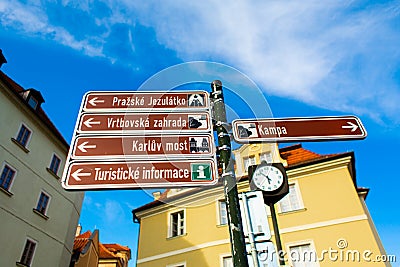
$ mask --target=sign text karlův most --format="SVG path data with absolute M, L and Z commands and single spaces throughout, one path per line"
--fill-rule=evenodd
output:
M 83 98 L 70 149 L 64 171 L 62 183 L 65 189 L 72 190 L 134 188 L 176 187 L 187 186 L 211 185 L 216 183 L 217 167 L 215 152 L 215 146 L 208 93 L 204 91 L 197 91 L 139 92 L 89 92 Z

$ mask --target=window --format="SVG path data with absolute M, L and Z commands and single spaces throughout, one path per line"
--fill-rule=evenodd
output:
M 231 256 L 224 256 L 222 259 L 222 267 L 234 267 L 233 262 L 233 260 Z
M 24 125 L 21 125 L 21 127 L 18 133 L 16 140 L 18 143 L 24 147 L 26 147 L 31 135 L 31 131 Z
M 219 225 L 226 225 L 228 224 L 228 220 L 227 207 L 225 200 L 220 200 L 218 201 Z
M 293 267 L 314 267 L 318 266 L 317 263 L 317 256 L 316 252 L 312 247 L 310 243 L 306 243 L 308 244 L 305 244 L 289 246 L 290 258 Z
M 60 166 L 61 160 L 59 157 L 54 154 L 53 155 L 49 168 L 50 171 L 57 175 L 58 171 Z
M 245 167 L 244 171 L 246 172 L 248 171 L 248 167 L 253 165 L 257 165 L 256 164 L 255 156 L 251 156 L 247 158 L 244 158 L 244 169 Z
M 41 192 L 37 205 L 35 209 L 35 211 L 36 211 L 44 215 L 46 214 L 48 205 L 49 204 L 50 196 L 43 192 Z
M 260 155 L 260 163 L 264 161 L 268 163 L 271 163 L 272 161 L 272 157 L 271 153 L 263 153 L 261 154 Z
M 6 165 L 5 164 L 1 173 L 0 180 L 0 187 L 8 191 L 10 187 L 16 172 L 16 171 L 11 168 L 10 166 Z
M 33 109 L 37 109 L 36 108 L 38 105 L 38 101 L 32 96 L 30 96 L 28 101 L 28 105 L 32 107 Z
M 185 224 L 184 211 L 183 210 L 173 213 L 170 214 L 170 237 L 174 237 L 182 235 L 184 235 L 185 231 Z
M 280 210 L 280 212 L 288 212 L 302 209 L 304 208 L 301 200 L 300 193 L 299 194 L 297 183 L 295 183 L 289 185 L 289 192 L 283 199 L 278 202 Z
M 21 258 L 19 264 L 21 264 L 25 266 L 29 266 L 31 265 L 35 250 L 36 246 L 36 242 L 30 239 L 27 239 L 25 245 Z

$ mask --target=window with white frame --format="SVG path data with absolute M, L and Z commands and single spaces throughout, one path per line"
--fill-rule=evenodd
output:
M 185 234 L 185 214 L 184 210 L 181 210 L 170 214 L 170 223 L 169 236 L 172 237 L 180 236 Z
M 56 155 L 54 153 L 50 163 L 49 170 L 55 174 L 57 175 L 58 174 L 59 166 L 60 168 L 61 159 Z
M 301 199 L 300 192 L 298 188 L 298 184 L 296 183 L 292 183 L 294 184 L 289 184 L 289 193 L 282 199 L 278 202 L 280 210 L 281 213 L 288 212 L 303 209 L 304 207 Z
M 305 244 L 301 244 L 289 246 L 289 250 L 290 260 L 292 264 L 291 266 L 296 267 L 315 267 L 319 266 L 317 262 L 318 258 L 315 249 L 314 250 L 311 244 L 312 243 L 303 243 Z
M 271 163 L 272 161 L 272 156 L 270 152 L 266 153 L 261 153 L 260 156 L 260 163 L 264 161 L 268 163 Z
M 19 262 L 17 263 L 21 264 L 25 266 L 31 266 L 33 258 L 37 243 L 33 240 L 31 239 L 27 239 Z
M 255 156 L 249 156 L 251 157 L 244 158 L 244 172 L 247 172 L 248 171 L 248 167 L 253 165 L 257 165 L 256 164 Z
M 20 128 L 16 138 L 15 139 L 21 146 L 26 147 L 30 139 L 32 131 L 29 129 L 23 124 L 22 124 Z
M 50 197 L 48 194 L 42 191 L 40 194 L 37 205 L 35 209 L 35 211 L 36 211 L 42 214 L 42 215 L 46 215 L 48 208 Z
M 232 256 L 226 256 L 222 257 L 222 267 L 234 267 L 233 262 Z
M 225 200 L 219 200 L 218 203 L 218 207 L 219 221 L 219 225 L 226 225 L 228 224 L 228 220 L 227 207 Z
M 11 185 L 16 173 L 15 169 L 6 164 L 4 164 L 0 177 L 0 187 L 7 191 L 10 189 Z

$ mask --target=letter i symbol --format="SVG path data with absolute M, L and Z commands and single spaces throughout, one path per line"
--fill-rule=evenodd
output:
M 191 176 L 193 181 L 196 180 L 212 180 L 211 164 L 209 163 L 192 163 L 191 166 Z

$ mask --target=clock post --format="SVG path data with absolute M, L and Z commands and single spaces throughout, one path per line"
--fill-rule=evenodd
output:
M 282 246 L 279 229 L 277 219 L 276 213 L 274 205 L 276 203 L 268 203 L 268 205 L 270 208 L 272 222 L 275 235 L 275 239 L 278 253 L 277 253 L 280 265 L 285 265 L 285 261 L 283 255 L 280 253 L 284 250 L 282 250 Z
M 250 187 L 251 190 L 262 190 L 264 199 L 264 203 L 268 205 L 270 209 L 272 222 L 275 235 L 276 246 L 278 253 L 279 263 L 281 266 L 285 266 L 285 261 L 281 252 L 283 251 L 277 219 L 276 213 L 274 205 L 281 199 L 289 193 L 288 178 L 283 164 L 279 163 L 270 163 L 263 162 L 259 165 L 253 165 L 248 167 L 248 172 Z

